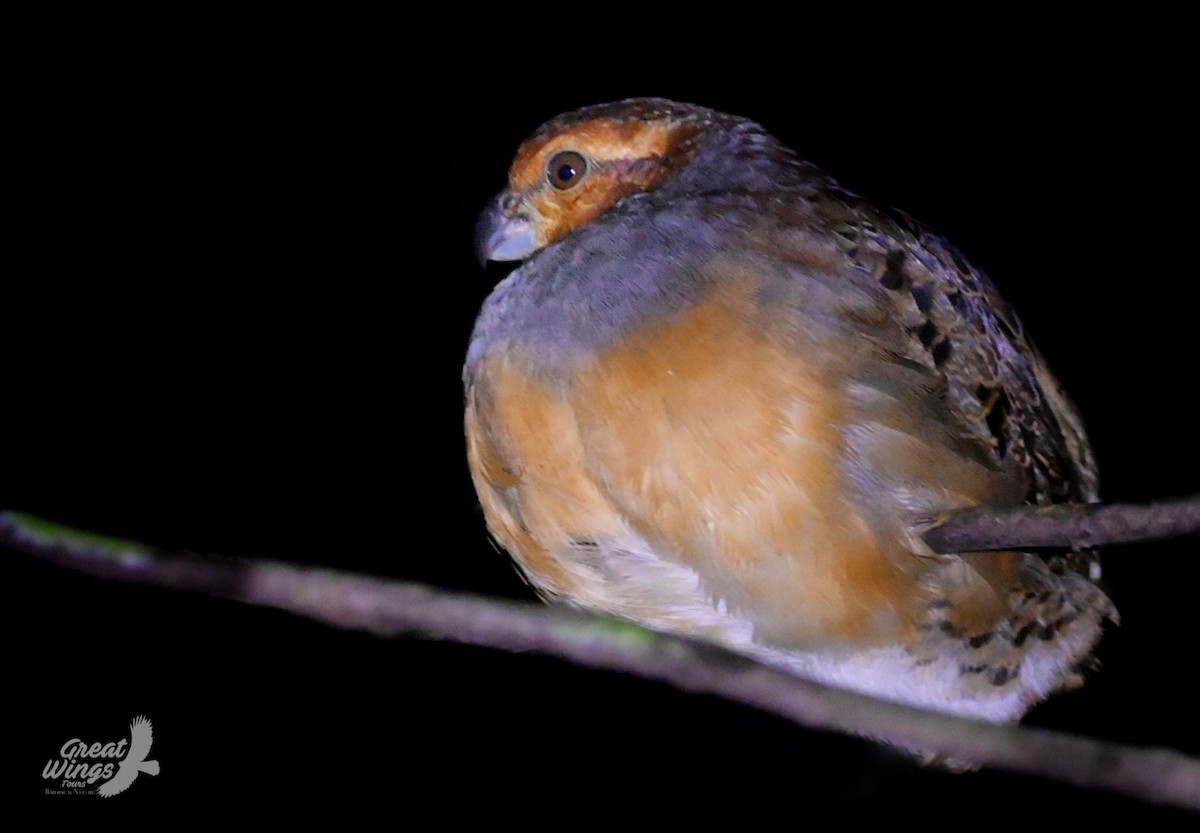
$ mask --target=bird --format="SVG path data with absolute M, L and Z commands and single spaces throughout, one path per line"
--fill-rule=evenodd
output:
M 504 189 L 484 208 L 473 233 L 479 261 L 522 261 L 493 289 L 475 320 L 464 367 L 466 458 L 488 529 L 541 598 L 722 646 L 807 679 L 931 711 L 1000 723 L 1014 722 L 1051 693 L 1080 686 L 1105 624 L 1118 616 L 1100 581 L 1097 553 L 935 553 L 921 536 L 945 512 L 975 506 L 1098 501 L 1097 466 L 1080 415 L 992 281 L 949 242 L 900 211 L 877 208 L 801 157 L 751 119 L 671 100 L 640 98 L 584 107 L 550 119 L 517 148 Z
M 137 716 L 130 722 L 130 742 L 129 751 L 121 762 L 116 775 L 97 789 L 97 793 L 103 797 L 111 797 L 126 790 L 141 773 L 158 775 L 160 770 L 158 761 L 145 761 L 153 741 L 152 725 L 149 719 L 143 716 Z

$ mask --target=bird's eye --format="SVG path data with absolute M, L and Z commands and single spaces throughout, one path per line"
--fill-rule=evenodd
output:
M 562 151 L 552 156 L 547 167 L 547 175 L 550 182 L 556 189 L 565 190 L 571 188 L 578 184 L 587 172 L 587 162 L 583 155 L 574 151 Z

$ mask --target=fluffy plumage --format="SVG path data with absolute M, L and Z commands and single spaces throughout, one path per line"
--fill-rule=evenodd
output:
M 705 637 L 817 679 L 935 710 L 999 720 L 1014 719 L 1058 687 L 1074 684 L 1112 606 L 1094 583 L 1099 568 L 1090 553 L 1045 560 L 1029 553 L 935 556 L 919 534 L 937 512 L 981 503 L 1095 501 L 1098 477 L 1081 421 L 992 284 L 951 246 L 903 216 L 881 212 L 846 191 L 749 120 L 664 100 L 632 100 L 572 112 L 547 123 L 519 148 L 508 185 L 481 219 L 476 238 L 482 258 L 526 260 L 486 301 L 471 340 L 465 371 L 469 462 L 490 529 L 542 595 L 670 631 Z

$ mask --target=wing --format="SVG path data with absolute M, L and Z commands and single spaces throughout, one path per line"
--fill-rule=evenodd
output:
M 151 722 L 145 716 L 138 716 L 130 723 L 131 739 L 130 748 L 123 764 L 137 764 L 142 762 L 149 753 L 153 739 Z
M 840 252 L 859 279 L 868 275 L 874 292 L 885 301 L 859 311 L 860 337 L 876 344 L 880 354 L 878 389 L 886 391 L 912 382 L 895 383 L 894 377 L 926 374 L 931 404 L 939 411 L 929 425 L 947 425 L 992 467 L 1021 479 L 1020 500 L 1033 504 L 1098 501 L 1098 472 L 1081 418 L 1024 331 L 1020 321 L 985 274 L 971 265 L 955 247 L 902 214 L 881 212 L 817 175 L 805 192 L 804 222 L 813 223 Z M 1099 578 L 1099 559 L 1093 551 L 1050 557 L 1050 565 Z M 884 482 L 875 486 L 887 490 L 900 484 Z M 878 468 L 860 473 L 869 478 L 878 475 Z M 869 469 L 879 461 L 867 460 Z
M 891 334 L 884 349 L 937 374 L 940 395 L 960 433 L 978 443 L 998 466 L 1014 462 L 1025 477 L 1025 500 L 1034 503 L 1097 500 L 1098 480 L 1096 468 L 1080 417 L 1023 331 L 1022 324 L 985 274 L 970 265 L 956 248 L 903 215 L 885 214 L 826 183 L 812 202 L 816 217 L 856 269 L 871 276 L 891 298 L 890 308 L 899 327 L 872 326 L 871 332 Z

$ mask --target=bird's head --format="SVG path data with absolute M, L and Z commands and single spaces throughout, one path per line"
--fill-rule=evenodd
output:
M 717 126 L 723 135 L 735 135 L 738 127 L 751 126 L 761 138 L 767 136 L 755 124 L 696 106 L 660 99 L 633 99 L 586 108 L 562 115 L 544 125 L 520 146 L 509 170 L 509 184 L 484 211 L 476 227 L 475 244 L 480 261 L 521 260 L 596 219 L 629 195 L 657 189 L 685 168 Z

